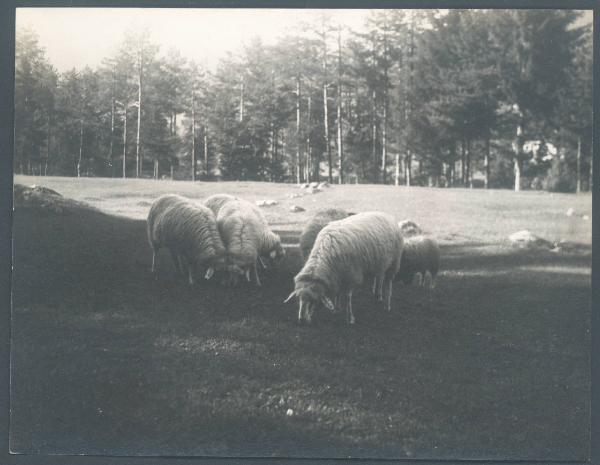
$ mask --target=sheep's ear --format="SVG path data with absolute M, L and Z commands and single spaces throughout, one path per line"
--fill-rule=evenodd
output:
M 209 267 L 206 272 L 205 277 L 206 280 L 208 280 L 214 275 L 214 271 L 215 271 L 213 267 Z
M 269 256 L 273 259 L 275 259 L 277 255 L 277 252 L 274 250 L 270 252 Z
M 287 298 L 284 302 L 285 303 L 286 303 L 292 299 L 296 295 L 296 291 L 294 290 Z
M 329 310 L 333 312 L 335 309 L 335 307 L 332 301 L 328 297 L 324 296 L 321 299 L 322 304 Z

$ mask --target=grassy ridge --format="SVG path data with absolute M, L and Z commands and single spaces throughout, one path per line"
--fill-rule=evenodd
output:
M 391 314 L 384 313 L 367 291 L 358 293 L 355 303 L 357 326 L 348 327 L 335 315 L 322 315 L 313 327 L 296 326 L 294 304 L 283 304 L 300 264 L 293 248 L 283 268 L 264 276 L 262 289 L 248 286 L 226 291 L 213 281 L 192 289 L 175 280 L 167 252 L 160 256 L 161 274 L 158 283 L 150 277 L 150 254 L 143 221 L 91 211 L 73 215 L 17 209 L 14 216 L 14 276 L 12 346 L 11 450 L 19 452 L 185 455 L 348 456 L 443 458 L 585 459 L 589 444 L 590 283 L 591 251 L 589 239 L 567 253 L 522 252 L 504 247 L 491 239 L 504 237 L 484 222 L 495 215 L 484 207 L 485 192 L 456 191 L 462 203 L 474 196 L 468 216 L 464 205 L 437 204 L 428 188 L 400 191 L 438 209 L 423 216 L 427 228 L 437 233 L 435 218 L 452 225 L 448 210 L 464 213 L 472 240 L 449 236 L 443 243 L 443 272 L 433 293 L 414 288 L 397 288 Z M 586 211 L 590 197 L 531 195 L 531 203 L 519 210 L 500 192 L 489 197 L 502 198 L 507 217 L 521 229 L 533 222 L 550 237 L 562 235 L 555 218 L 569 207 Z M 120 197 L 122 203 L 133 203 L 144 194 L 147 200 L 168 188 L 161 183 L 90 180 L 89 191 L 83 181 L 53 180 L 44 184 L 68 196 L 67 184 L 82 197 L 102 198 L 98 205 L 129 189 L 131 197 Z M 198 198 L 215 191 L 251 192 L 250 198 L 279 198 L 283 203 L 267 211 L 294 241 L 294 215 L 285 211 L 285 196 L 296 188 L 283 186 L 171 183 L 171 189 L 188 196 L 198 187 Z M 382 199 L 384 188 L 347 186 L 356 197 L 343 200 L 356 211 L 373 202 L 373 188 Z M 307 202 L 319 198 L 320 207 L 336 204 L 343 188 L 301 199 Z M 395 208 L 397 204 L 381 201 L 381 208 Z M 550 208 L 533 208 L 537 202 Z

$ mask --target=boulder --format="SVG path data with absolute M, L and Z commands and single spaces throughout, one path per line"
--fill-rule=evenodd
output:
M 266 200 L 262 200 L 256 201 L 256 205 L 259 206 L 271 206 L 276 205 L 279 203 L 275 200 L 269 199 L 264 199 Z
M 532 233 L 528 230 L 521 230 L 510 235 L 508 239 L 513 246 L 521 248 L 543 248 L 552 249 L 556 247 L 551 242 L 537 236 Z
M 301 212 L 306 211 L 306 209 L 302 207 L 297 205 L 294 205 L 290 207 L 290 211 L 293 212 Z

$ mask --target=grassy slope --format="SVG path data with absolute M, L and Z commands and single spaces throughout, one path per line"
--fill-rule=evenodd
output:
M 139 181 L 36 179 L 17 177 L 17 182 L 42 184 L 79 199 L 96 198 L 95 205 L 114 211 L 121 205 L 133 217 L 144 216 L 148 200 L 167 190 L 200 197 L 224 190 L 251 198 L 278 198 L 283 204 L 267 210 L 277 229 L 298 230 L 304 217 L 285 212 L 290 204 L 344 205 L 355 210 L 386 208 L 401 218 L 411 216 L 443 240 L 443 272 L 433 293 L 413 288 L 396 289 L 393 314 L 383 313 L 366 291 L 357 295 L 357 326 L 349 327 L 327 314 L 311 328 L 296 326 L 294 305 L 281 303 L 289 292 L 300 261 L 294 251 L 282 269 L 265 276 L 263 288 L 246 287 L 225 291 L 212 281 L 192 290 L 175 280 L 167 254 L 161 256 L 162 274 L 157 284 L 149 274 L 150 258 L 143 221 L 93 212 L 58 215 L 18 208 L 14 220 L 14 308 L 12 358 L 11 450 L 22 452 L 69 453 L 282 455 L 566 459 L 587 457 L 589 408 L 590 223 L 563 215 L 568 207 L 590 214 L 591 197 L 500 192 L 344 186 L 303 199 L 284 199 L 295 187 L 258 184 L 200 184 Z M 506 234 L 526 227 L 550 239 L 564 237 L 584 245 L 568 253 L 520 252 L 497 245 Z

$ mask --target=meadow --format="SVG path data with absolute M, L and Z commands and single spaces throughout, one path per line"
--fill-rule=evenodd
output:
M 172 181 L 15 177 L 15 183 L 44 186 L 96 207 L 58 213 L 16 206 L 13 218 L 13 298 L 11 364 L 11 451 L 20 453 L 75 454 L 342 457 L 462 459 L 584 460 L 589 456 L 590 406 L 591 196 L 491 190 L 416 188 L 368 185 L 335 185 L 319 193 L 290 199 L 301 191 L 296 185 L 243 182 L 197 183 Z M 296 303 L 282 303 L 293 288 L 293 277 L 301 267 L 296 245 L 301 227 L 318 208 L 340 206 L 353 211 L 379 210 L 416 221 L 442 244 L 441 271 L 434 291 L 396 285 L 391 315 L 384 311 L 365 288 L 354 300 L 357 324 L 348 326 L 341 315 L 319 314 L 310 328 L 296 324 Z M 230 290 L 211 280 L 191 288 L 177 279 L 166 250 L 159 257 L 159 280 L 152 279 L 144 220 L 153 199 L 170 191 L 198 200 L 222 191 L 251 200 L 274 199 L 280 203 L 264 210 L 273 229 L 280 234 L 289 254 L 280 268 L 264 271 L 262 288 L 246 284 Z M 508 244 L 507 235 L 523 229 L 562 245 L 560 251 L 515 249 Z M 291 205 L 303 206 L 304 212 L 290 213 Z

